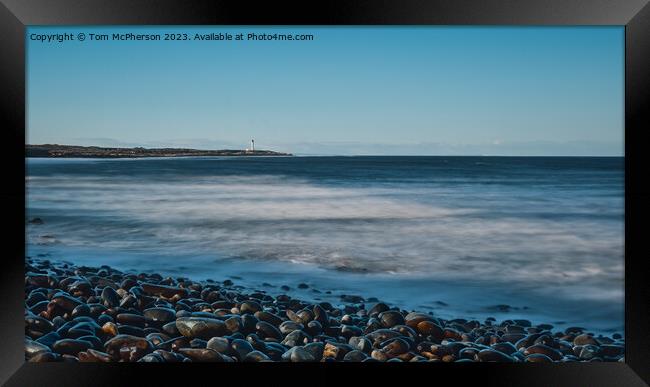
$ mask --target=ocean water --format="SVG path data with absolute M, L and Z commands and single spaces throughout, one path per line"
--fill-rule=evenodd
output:
M 122 270 L 151 271 L 200 279 L 235 277 L 235 282 L 280 294 L 280 285 L 290 285 L 292 295 L 337 302 L 341 293 L 373 297 L 409 309 L 428 311 L 445 318 L 525 318 L 562 327 L 577 324 L 598 332 L 623 332 L 624 236 L 624 158 L 572 157 L 261 157 L 110 159 L 27 159 L 27 219 L 40 216 L 45 224 L 26 226 L 26 253 L 88 265 L 108 264 Z M 312 286 L 308 289 L 295 289 L 300 281 Z

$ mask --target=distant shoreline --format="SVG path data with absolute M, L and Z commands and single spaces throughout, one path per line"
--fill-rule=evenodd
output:
M 501 155 L 495 154 L 491 155 L 473 154 L 460 155 L 454 154 L 370 154 L 336 154 L 286 153 L 267 150 L 243 150 L 237 149 L 205 150 L 186 148 L 105 147 L 47 144 L 40 145 L 26 145 L 26 158 L 104 158 L 108 159 L 125 158 L 159 158 L 182 157 L 218 157 L 241 156 L 261 156 L 310 157 L 422 157 L 459 158 L 469 157 L 478 158 L 603 158 L 617 158 L 624 159 L 626 156 L 606 155 Z
M 294 156 L 290 153 L 285 153 L 266 150 L 235 150 L 231 149 L 215 150 L 201 150 L 185 148 L 149 148 L 137 147 L 129 148 L 107 147 L 48 144 L 41 145 L 26 145 L 26 157 L 37 158 L 134 158 L 157 157 L 204 157 L 227 156 L 231 157 L 242 156 Z

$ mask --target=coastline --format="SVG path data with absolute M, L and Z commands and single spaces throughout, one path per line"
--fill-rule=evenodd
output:
M 25 158 L 70 158 L 74 159 L 95 158 L 101 159 L 142 158 L 205 157 L 278 156 L 293 156 L 292 154 L 272 151 L 269 150 L 239 149 L 204 150 L 184 148 L 148 148 L 138 147 L 130 148 L 108 147 L 86 146 L 64 145 L 54 144 L 32 145 L 28 144 L 25 150 Z
M 624 340 L 619 333 L 610 337 L 590 334 L 585 328 L 573 327 L 559 330 L 548 324 L 519 319 L 499 321 L 489 317 L 482 322 L 463 318 L 443 319 L 433 313 L 404 310 L 398 305 L 389 305 L 361 295 L 341 295 L 340 306 L 306 297 L 296 298 L 289 286 L 267 292 L 261 283 L 257 287 L 243 286 L 235 279 L 209 279 L 198 281 L 176 278 L 167 278 L 155 273 L 124 273 L 106 266 L 95 268 L 48 260 L 27 258 L 25 284 L 26 360 L 35 362 L 54 361 L 220 361 L 432 361 L 436 362 L 477 361 L 526 362 L 623 361 Z M 309 284 L 295 284 L 298 289 L 311 289 Z
M 133 251 L 105 248 L 99 254 L 95 249 L 64 246 L 27 244 L 28 256 L 82 266 L 97 267 L 107 264 L 113 268 L 126 273 L 156 273 L 166 277 L 185 277 L 201 282 L 211 279 L 231 279 L 244 288 L 262 289 L 272 294 L 278 293 L 283 286 L 289 286 L 291 297 L 318 302 L 329 302 L 336 306 L 340 301 L 340 296 L 347 294 L 361 294 L 368 300 L 378 300 L 389 305 L 398 305 L 402 309 L 431 313 L 443 319 L 452 319 L 461 316 L 469 320 L 483 321 L 490 316 L 498 320 L 521 319 L 550 323 L 559 331 L 572 326 L 587 326 L 596 335 L 624 334 L 625 328 L 619 321 L 618 316 L 623 314 L 618 295 L 608 299 L 587 297 L 578 289 L 561 289 L 556 287 L 524 286 L 520 283 L 477 278 L 469 282 L 467 278 L 431 273 L 382 273 L 324 267 L 320 265 L 250 258 L 225 257 L 211 254 L 207 255 Z M 296 285 L 304 281 L 311 287 L 301 290 Z

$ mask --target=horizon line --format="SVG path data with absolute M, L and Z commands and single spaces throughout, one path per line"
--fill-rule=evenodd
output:
M 626 155 L 577 155 L 573 154 L 557 155 L 542 155 L 538 154 L 524 155 L 492 154 L 345 154 L 327 153 L 323 154 L 315 153 L 304 153 L 282 152 L 291 154 L 294 157 L 577 157 L 624 158 Z M 25 143 L 25 146 L 59 146 L 89 148 L 122 149 L 145 149 L 149 150 L 164 149 L 178 149 L 189 150 L 212 151 L 235 150 L 241 149 L 231 149 L 227 148 L 217 149 L 200 149 L 188 147 L 156 147 L 134 146 L 110 146 L 88 145 L 78 145 L 53 143 L 31 144 Z M 260 149 L 259 151 L 274 151 L 267 149 Z M 204 156 L 186 156 L 189 157 L 206 157 Z M 35 158 L 33 157 L 26 157 L 27 158 Z

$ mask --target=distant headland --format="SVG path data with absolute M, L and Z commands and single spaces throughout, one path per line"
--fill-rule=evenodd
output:
M 241 149 L 204 150 L 181 148 L 147 148 L 139 147 L 127 148 L 65 145 L 53 144 L 45 144 L 41 145 L 26 145 L 26 157 L 53 158 L 131 158 L 154 157 L 172 157 L 195 156 L 293 156 L 292 154 L 272 151 L 268 150 Z

